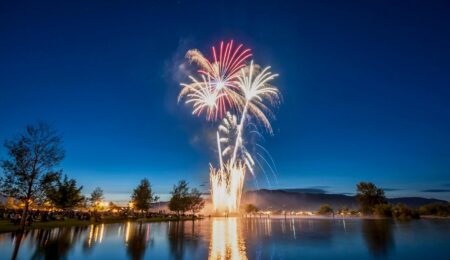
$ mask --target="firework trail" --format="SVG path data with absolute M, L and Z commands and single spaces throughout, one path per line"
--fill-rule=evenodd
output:
M 251 154 L 246 147 L 239 133 L 238 128 L 239 128 L 237 116 L 227 112 L 227 114 L 224 118 L 218 129 L 218 135 L 221 146 L 223 143 L 223 150 L 220 154 L 222 159 L 231 159 L 232 152 L 235 150 L 235 145 L 240 142 L 239 148 L 236 150 L 239 152 L 237 155 L 245 164 L 248 170 L 253 174 L 253 168 L 255 163 Z
M 220 167 L 217 169 L 210 165 L 210 174 L 211 194 L 214 210 L 218 212 L 238 212 L 245 178 L 245 174 L 248 169 L 254 175 L 255 160 L 260 164 L 245 147 L 244 136 L 245 125 L 252 125 L 250 118 L 263 125 L 267 132 L 273 133 L 269 119 L 273 115 L 268 105 L 278 105 L 280 100 L 280 94 L 278 89 L 269 83 L 279 75 L 270 72 L 270 67 L 261 68 L 252 61 L 248 65 L 244 62 L 252 55 L 249 49 L 244 49 L 242 44 L 233 49 L 233 40 L 225 44 L 221 42 L 219 48 L 212 47 L 212 61 L 208 60 L 197 50 L 189 50 L 185 56 L 199 67 L 198 73 L 201 81 L 192 76 L 189 77 L 190 83 L 181 83 L 182 88 L 177 101 L 184 99 L 186 104 L 192 104 L 193 109 L 192 113 L 196 115 L 206 114 L 206 118 L 213 121 L 223 118 L 216 133 Z M 255 155 L 261 157 L 273 172 L 268 162 L 259 153 Z M 263 167 L 259 167 L 264 171 Z

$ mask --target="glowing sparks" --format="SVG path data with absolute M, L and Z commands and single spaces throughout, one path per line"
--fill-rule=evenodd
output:
M 215 212 L 238 212 L 240 204 L 245 177 L 245 166 L 241 165 L 235 165 L 225 164 L 223 168 L 216 169 L 210 165 L 210 175 L 211 195 L 213 204 L 213 208 Z
M 272 114 L 271 110 L 263 103 L 268 100 L 270 104 L 276 105 L 279 101 L 279 92 L 277 88 L 269 84 L 269 82 L 276 78 L 279 74 L 272 74 L 269 70 L 271 66 L 267 67 L 260 71 L 259 67 L 252 62 L 246 69 L 242 69 L 242 72 L 238 78 L 240 88 L 246 101 L 241 120 L 245 120 L 247 110 L 260 121 L 261 121 L 269 132 L 272 133 L 271 125 L 266 115 L 267 113 Z
M 270 72 L 270 66 L 262 69 L 252 61 L 247 66 L 246 61 L 251 55 L 250 49 L 245 49 L 242 44 L 234 48 L 232 40 L 225 44 L 221 42 L 219 47 L 212 47 L 212 61 L 208 60 L 199 50 L 189 50 L 185 56 L 199 67 L 198 73 L 202 80 L 197 80 L 194 76 L 189 76 L 190 83 L 181 83 L 182 88 L 177 101 L 184 99 L 186 104 L 191 104 L 193 108 L 192 113 L 198 116 L 205 112 L 207 120 L 216 120 L 220 118 L 224 118 L 217 131 L 217 143 L 219 154 L 220 167 L 217 169 L 212 166 L 210 168 L 210 181 L 213 207 L 216 212 L 238 212 L 247 169 L 253 174 L 255 162 L 250 152 L 246 149 L 244 139 L 244 125 L 251 119 L 261 122 L 269 133 L 273 132 L 268 118 L 273 114 L 267 104 L 277 105 L 279 101 L 279 92 L 277 88 L 268 84 L 279 75 Z
M 219 48 L 212 46 L 212 51 L 213 61 L 208 60 L 199 50 L 189 50 L 185 56 L 199 67 L 199 73 L 204 77 L 209 79 L 207 84 L 202 85 L 204 88 L 208 88 L 208 92 L 211 92 L 209 96 L 214 96 L 215 106 L 207 111 L 207 120 L 216 120 L 222 118 L 229 109 L 238 109 L 242 102 L 241 97 L 237 91 L 239 90 L 238 83 L 238 78 L 241 69 L 246 66 L 245 61 L 252 55 L 250 49 L 244 49 L 242 43 L 235 48 L 232 40 L 226 44 L 222 41 Z M 191 84 L 182 84 L 183 88 L 179 96 L 179 100 L 199 86 L 195 79 L 191 77 Z M 199 115 L 204 109 L 197 110 Z M 187 96 L 188 101 L 191 98 Z
M 236 144 L 240 144 L 240 146 L 236 151 L 240 153 L 237 156 L 244 162 L 248 170 L 253 174 L 253 168 L 255 163 L 251 154 L 246 148 L 241 136 L 239 136 L 237 116 L 227 112 L 227 114 L 224 118 L 219 126 L 219 130 L 220 136 L 218 139 L 223 146 L 223 150 L 220 154 L 220 159 L 222 160 L 226 159 L 230 160 Z
M 184 87 L 180 94 L 180 97 L 185 96 L 187 97 L 186 104 L 193 103 L 193 110 L 192 114 L 199 115 L 206 109 L 207 119 L 211 119 L 215 116 L 217 109 L 217 105 L 218 99 L 222 97 L 225 94 L 221 94 L 213 89 L 210 79 L 208 79 L 203 74 L 202 77 L 203 81 L 198 81 L 192 76 L 189 78 L 192 80 L 192 84 L 180 84 Z

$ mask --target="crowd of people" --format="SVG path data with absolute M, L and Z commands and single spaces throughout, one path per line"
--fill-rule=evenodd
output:
M 136 212 L 125 209 L 116 211 L 104 211 L 100 212 L 95 210 L 78 211 L 74 210 L 46 210 L 30 209 L 27 215 L 26 224 L 28 227 L 34 222 L 38 222 L 43 223 L 51 221 L 63 221 L 69 219 L 73 219 L 81 221 L 91 221 L 100 222 L 105 217 L 113 217 L 130 219 L 151 218 L 158 218 L 156 217 L 166 218 L 177 217 L 174 215 L 165 213 L 164 211 L 154 212 Z M 22 209 L 16 209 L 0 208 L 0 220 L 8 220 L 15 225 L 19 225 L 21 223 L 23 211 Z
M 94 213 L 90 211 L 85 211 L 87 212 L 69 210 L 65 211 L 58 211 L 36 210 L 29 210 L 26 221 L 26 225 L 30 225 L 34 222 L 38 222 L 61 221 L 70 218 L 85 221 L 90 221 Z M 0 210 L 0 219 L 4 220 L 8 220 L 15 225 L 19 225 L 22 219 L 23 209 L 8 209 L 4 208 Z

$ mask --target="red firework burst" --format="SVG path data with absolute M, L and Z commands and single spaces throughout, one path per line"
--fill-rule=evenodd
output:
M 232 40 L 225 44 L 222 40 L 218 49 L 214 45 L 212 48 L 213 61 L 206 60 L 206 65 L 199 70 L 199 73 L 206 75 L 211 79 L 211 86 L 217 93 L 216 107 L 214 116 L 208 116 L 209 119 L 217 120 L 222 118 L 230 108 L 233 109 L 237 108 L 238 104 L 237 103 L 240 97 L 238 93 L 237 78 L 241 68 L 246 66 L 245 61 L 252 56 L 250 48 L 244 48 L 242 43 L 235 47 L 233 46 L 234 42 Z

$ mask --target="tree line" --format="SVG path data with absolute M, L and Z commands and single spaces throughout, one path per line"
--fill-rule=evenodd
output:
M 366 216 L 390 217 L 402 220 L 414 219 L 418 218 L 422 215 L 429 215 L 445 217 L 450 216 L 450 203 L 433 203 L 416 208 L 411 208 L 404 204 L 391 204 L 386 197 L 383 189 L 379 188 L 374 184 L 370 182 L 361 182 L 356 185 L 356 197 L 359 204 L 359 213 Z M 333 214 L 334 212 L 333 208 L 327 204 L 322 204 L 317 212 L 319 215 L 326 215 Z M 345 213 L 350 212 L 347 208 L 345 208 L 338 211 Z M 354 214 L 358 213 L 357 211 L 353 211 L 350 213 Z
M 356 198 L 359 205 L 359 209 L 350 209 L 347 207 L 343 207 L 339 209 L 333 209 L 331 205 L 327 204 L 322 204 L 315 213 L 319 215 L 332 215 L 336 214 L 351 215 L 376 216 L 379 217 L 390 217 L 403 220 L 414 219 L 425 215 L 442 217 L 446 217 L 450 216 L 450 203 L 432 203 L 416 208 L 411 208 L 404 204 L 391 204 L 386 197 L 383 189 L 379 188 L 374 184 L 370 182 L 361 182 L 356 185 Z M 254 204 L 247 204 L 244 209 L 244 213 L 251 215 L 261 212 Z M 274 210 L 274 214 L 283 214 L 282 210 Z
M 78 186 L 76 180 L 62 174 L 62 169 L 57 168 L 65 156 L 65 151 L 62 146 L 62 138 L 49 124 L 41 122 L 34 125 L 27 126 L 24 131 L 13 138 L 5 141 L 4 145 L 6 149 L 8 158 L 1 161 L 0 166 L 3 170 L 3 175 L 0 179 L 0 191 L 4 196 L 13 198 L 23 203 L 23 209 L 20 226 L 24 228 L 31 204 L 42 206 L 49 204 L 54 207 L 62 210 L 73 209 L 77 207 L 91 207 L 95 210 L 103 208 L 104 191 L 99 187 L 95 188 L 87 199 L 82 193 L 83 186 Z M 169 209 L 180 215 L 190 210 L 194 214 L 198 213 L 204 206 L 204 201 L 199 191 L 195 188 L 191 189 L 186 181 L 181 181 L 173 188 L 172 197 L 169 203 Z M 153 203 L 158 201 L 159 197 L 154 194 L 149 180 L 145 178 L 141 180 L 139 184 L 133 191 L 131 197 L 132 208 L 142 212 L 148 211 Z

